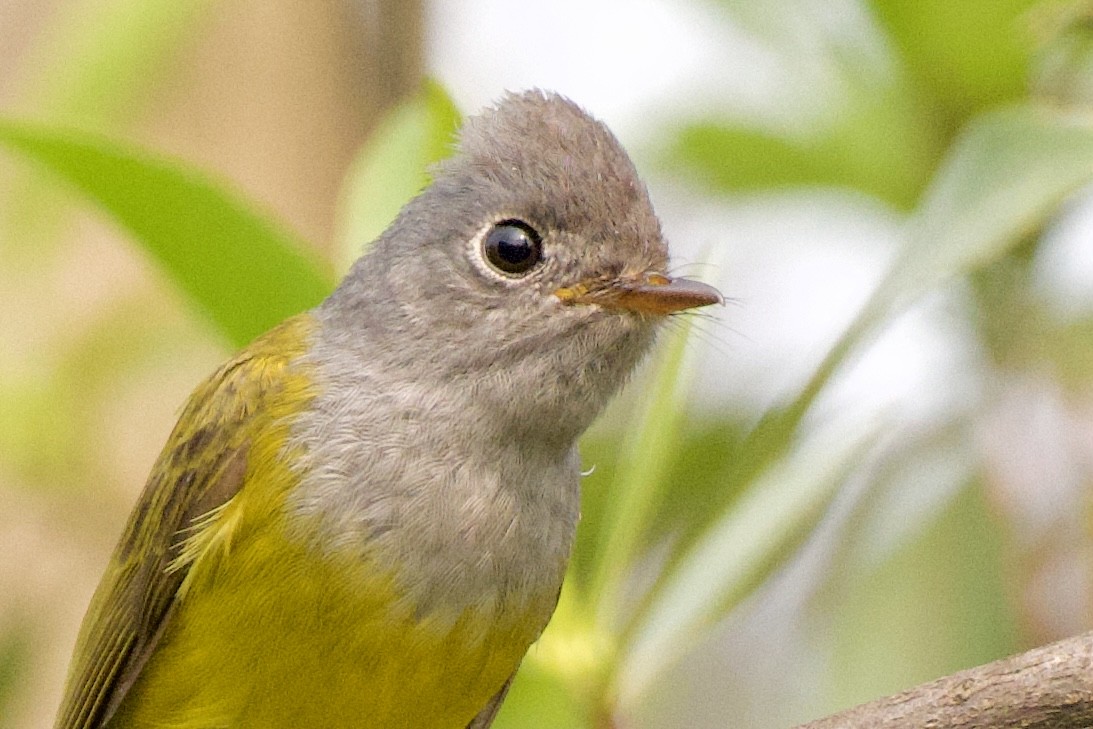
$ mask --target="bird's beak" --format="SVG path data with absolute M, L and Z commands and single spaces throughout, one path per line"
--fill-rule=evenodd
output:
M 634 277 L 624 277 L 589 281 L 556 290 L 553 294 L 565 304 L 596 304 L 606 308 L 616 309 L 644 314 L 666 315 L 685 310 L 713 304 L 723 304 L 724 300 L 720 292 L 714 287 L 695 281 L 679 278 L 674 279 L 659 273 L 647 272 Z

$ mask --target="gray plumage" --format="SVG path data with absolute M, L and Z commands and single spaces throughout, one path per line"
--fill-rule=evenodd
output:
M 497 108 L 467 122 L 456 155 L 439 169 L 432 185 L 411 202 L 317 313 L 323 326 L 313 354 L 323 394 L 297 428 L 295 439 L 309 454 L 299 463 L 304 478 L 293 502 L 300 513 L 323 518 L 326 549 L 379 549 L 404 577 L 408 606 L 445 611 L 452 622 L 465 607 L 481 608 L 558 592 L 578 518 L 580 465 L 574 444 L 650 347 L 657 319 L 595 306 L 564 306 L 552 292 L 582 281 L 612 278 L 665 268 L 668 253 L 645 189 L 627 155 L 606 127 L 560 96 L 531 92 L 505 98 Z M 510 279 L 491 273 L 482 259 L 478 238 L 490 225 L 506 218 L 525 221 L 542 235 L 543 265 L 525 278 Z

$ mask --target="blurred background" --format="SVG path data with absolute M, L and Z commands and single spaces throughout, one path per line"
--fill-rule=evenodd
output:
M 672 328 L 663 348 L 582 445 L 588 476 L 579 552 L 556 620 L 529 656 L 497 727 L 783 727 L 1092 627 L 1093 618 L 1093 66 L 1093 3 L 1022 0 L 606 0 L 529 4 L 503 0 L 432 3 L 403 0 L 0 0 L 0 120 L 20 119 L 113 140 L 201 170 L 304 241 L 328 272 L 339 273 L 378 230 L 367 197 L 425 157 L 398 153 L 400 134 L 444 107 L 472 114 L 510 88 L 548 87 L 572 98 L 613 128 L 645 177 L 673 249 L 675 271 L 715 284 L 731 299 L 725 308 Z M 188 392 L 235 347 L 123 224 L 0 139 L 0 728 L 50 725 L 79 622 L 133 501 Z

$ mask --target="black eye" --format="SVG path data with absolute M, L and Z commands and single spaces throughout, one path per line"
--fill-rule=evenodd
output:
M 487 262 L 498 271 L 511 276 L 519 276 L 527 273 L 538 264 L 542 256 L 540 235 L 523 221 L 515 220 L 504 220 L 494 225 L 487 233 L 483 242 L 483 250 Z

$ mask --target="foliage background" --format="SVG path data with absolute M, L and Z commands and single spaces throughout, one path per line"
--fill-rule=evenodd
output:
M 682 271 L 717 284 L 734 300 L 725 310 L 672 329 L 652 362 L 583 445 L 589 476 L 579 550 L 556 620 L 529 658 L 497 726 L 733 726 L 779 727 L 1090 627 L 1093 311 L 1093 143 L 1091 7 L 1087 2 L 892 0 L 770 3 L 733 0 L 561 3 L 535 11 L 505 2 L 441 3 L 74 0 L 0 2 L 0 653 L 0 728 L 49 724 L 78 622 L 123 520 L 185 396 L 196 382 L 251 333 L 313 300 L 422 181 L 424 163 L 442 153 L 456 111 L 472 112 L 505 89 L 541 85 L 568 93 L 615 128 L 646 174 Z

